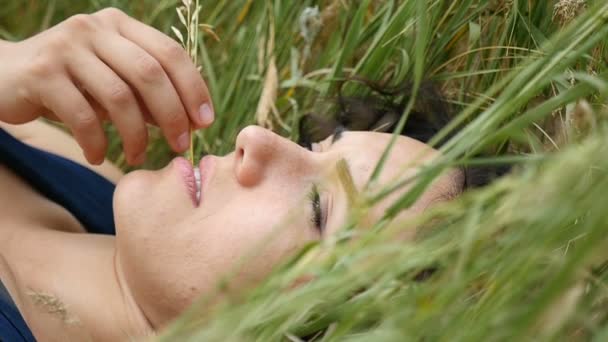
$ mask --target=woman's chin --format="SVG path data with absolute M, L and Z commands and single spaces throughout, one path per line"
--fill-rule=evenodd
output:
M 113 203 L 116 227 L 125 226 L 145 227 L 149 229 L 154 226 L 162 226 L 173 225 L 189 215 L 195 208 L 191 194 L 184 181 L 183 172 L 172 162 L 166 167 L 158 171 L 139 170 L 131 172 L 121 178 L 116 187 L 113 199 Z

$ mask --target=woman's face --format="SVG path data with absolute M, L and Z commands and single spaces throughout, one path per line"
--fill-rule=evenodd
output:
M 178 314 L 200 295 L 213 294 L 222 280 L 229 280 L 224 286 L 231 291 L 251 286 L 268 274 L 272 268 L 309 242 L 321 239 L 339 230 L 345 220 L 349 204 L 349 197 L 342 182 L 337 175 L 336 164 L 343 159 L 347 162 L 355 187 L 360 190 L 366 182 L 390 139 L 391 134 L 366 132 L 345 132 L 313 145 L 311 151 L 260 127 L 248 126 L 238 134 L 235 151 L 223 157 L 207 156 L 201 160 L 201 204 L 196 203 L 192 168 L 186 160 L 178 158 L 160 171 L 136 171 L 125 176 L 118 184 L 114 199 L 119 267 L 139 304 L 153 323 L 161 324 Z M 419 164 L 435 157 L 437 152 L 421 142 L 405 137 L 399 137 L 379 179 L 379 184 L 416 173 L 413 163 Z M 456 196 L 462 187 L 462 176 L 454 170 L 437 180 L 404 216 L 421 211 L 431 203 Z M 396 194 L 371 210 L 370 219 L 379 216 Z

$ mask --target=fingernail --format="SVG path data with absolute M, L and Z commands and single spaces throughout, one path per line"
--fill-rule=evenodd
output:
M 134 158 L 133 162 L 138 165 L 144 163 L 146 157 L 146 153 L 145 151 L 143 152 Z
M 182 150 L 186 150 L 189 146 L 190 142 L 189 133 L 187 132 L 185 132 L 178 137 L 177 141 L 178 149 L 184 151 Z
M 105 160 L 104 156 L 99 156 L 101 157 L 95 157 L 87 158 L 91 164 L 96 165 L 101 165 L 104 161 Z
M 208 103 L 205 103 L 200 107 L 199 111 L 199 115 L 201 123 L 205 125 L 208 125 L 212 123 L 214 119 L 214 113 L 212 109 Z

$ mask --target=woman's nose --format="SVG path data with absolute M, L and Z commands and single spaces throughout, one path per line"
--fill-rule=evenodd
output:
M 301 148 L 294 143 L 268 130 L 258 126 L 248 126 L 240 131 L 236 139 L 235 156 L 235 173 L 238 181 L 241 185 L 249 187 L 254 186 L 261 182 L 271 169 L 279 167 L 281 159 L 286 157 L 291 160 L 299 154 Z

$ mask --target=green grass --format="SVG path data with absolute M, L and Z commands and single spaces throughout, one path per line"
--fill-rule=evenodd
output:
M 457 110 L 452 123 L 436 140 L 454 130 L 458 133 L 443 146 L 444 157 L 412 180 L 416 186 L 396 202 L 378 228 L 366 233 L 355 229 L 358 238 L 347 244 L 322 244 L 309 247 L 245 297 L 230 298 L 210 311 L 205 298 L 159 336 L 160 340 L 324 340 L 469 340 L 608 340 L 608 211 L 604 210 L 608 188 L 608 142 L 606 127 L 608 5 L 603 1 L 586 1 L 587 11 L 567 12 L 563 1 L 499 1 L 277 1 L 203 1 L 200 22 L 212 25 L 221 41 L 202 33 L 199 60 L 212 93 L 218 118 L 213 127 L 198 134 L 197 154 L 230 152 L 240 127 L 257 122 L 256 111 L 264 86 L 277 86 L 276 114 L 269 112 L 263 122 L 284 135 L 295 139 L 298 117 L 310 111 L 324 111 L 346 76 L 357 75 L 395 85 L 411 80 L 415 88 L 424 80 L 434 80 Z M 168 33 L 178 22 L 174 9 L 179 1 L 8 1 L 0 9 L 0 35 L 8 39 L 22 39 L 77 12 L 89 12 L 107 6 L 116 6 Z M 409 222 L 391 222 L 446 166 L 509 162 L 519 163 L 514 175 L 434 209 Z M 162 166 L 172 155 L 156 130 L 147 168 Z M 307 6 L 319 5 L 320 31 L 310 25 L 306 39 L 301 36 L 299 19 Z M 392 184 L 384 189 L 365 191 L 361 211 L 403 184 Z M 396 243 L 393 236 L 403 229 L 419 229 L 419 238 L 411 244 Z M 125 167 L 116 135 L 110 126 L 112 159 Z M 288 291 L 289 285 L 303 274 L 318 275 L 313 283 Z M 361 94 L 367 90 L 353 81 L 341 87 L 346 94 Z M 424 283 L 414 280 L 425 268 L 437 269 Z M 278 83 L 265 82 L 275 63 Z M 482 160 L 472 157 L 481 151 L 497 156 Z M 419 105 L 411 100 L 408 111 Z

